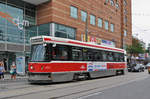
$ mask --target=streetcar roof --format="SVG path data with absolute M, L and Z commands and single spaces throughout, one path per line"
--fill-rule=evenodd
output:
M 55 37 L 47 36 L 35 36 L 37 37 L 32 37 L 30 40 L 32 45 L 33 44 L 37 44 L 48 43 L 52 43 L 65 45 L 76 46 L 80 47 L 93 48 L 99 49 L 112 51 L 125 53 L 125 50 L 123 49 L 112 47 L 111 47 L 100 45 L 93 43 L 89 42 L 85 42 L 81 41 L 68 39 L 64 38 Z

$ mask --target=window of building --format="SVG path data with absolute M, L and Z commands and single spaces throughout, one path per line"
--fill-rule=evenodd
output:
M 59 24 L 55 24 L 55 36 L 58 37 L 67 38 L 71 39 L 75 39 L 76 34 L 76 30 L 73 28 L 69 27 Z
M 95 25 L 96 17 L 94 15 L 90 15 L 90 24 Z
M 103 23 L 102 22 L 102 18 L 98 18 L 98 27 L 102 28 Z
M 38 26 L 38 35 L 42 35 L 49 36 L 50 34 L 50 24 L 49 23 L 47 24 L 43 24 Z
M 26 28 L 25 34 L 26 42 L 27 43 L 29 44 L 30 42 L 30 38 L 38 35 L 37 32 L 38 34 L 37 30 L 37 26 L 34 26 Z
M 83 11 L 81 11 L 81 20 L 84 22 L 86 22 L 87 16 L 87 12 Z
M 127 25 L 127 16 L 124 16 L 124 24 Z
M 128 10 L 124 9 L 124 14 L 127 15 L 127 11 Z
M 4 29 L 6 28 L 0 25 L 0 41 L 4 41 L 5 39 L 5 32 L 6 30 Z
M 127 35 L 127 31 L 128 30 L 124 29 L 124 37 L 128 36 Z
M 70 6 L 70 16 L 77 19 L 78 17 L 78 9 L 75 7 L 74 6 Z
M 105 0 L 106 5 L 109 1 L 110 0 Z
M 5 30 L 7 30 L 7 31 L 3 31 L 3 29 L 0 29 L 1 35 L 0 39 L 1 37 L 2 39 L 0 40 L 4 40 L 4 37 L 6 41 L 13 43 L 17 43 L 24 44 L 24 39 L 26 43 L 29 43 L 30 35 L 31 34 L 32 36 L 32 32 L 28 29 L 37 23 L 34 21 L 36 20 L 35 17 L 36 14 L 34 13 L 36 12 L 35 9 L 36 7 L 33 5 L 22 1 L 16 0 L 15 1 L 9 0 L 0 0 L 0 2 L 2 1 L 6 1 L 3 3 L 0 3 L 0 9 L 1 7 L 0 11 L 4 13 L 8 14 L 14 19 L 12 20 L 7 20 L 7 18 L 1 17 L 0 18 L 0 27 L 4 27 Z
M 123 2 L 124 6 L 128 5 L 127 4 L 127 1 L 125 0 Z
M 119 8 L 119 4 L 117 2 L 115 5 L 118 10 Z
M 110 1 L 111 6 L 114 6 L 114 2 L 115 1 L 111 0 Z
M 105 24 L 105 29 L 108 30 L 109 28 L 109 23 L 106 19 Z
M 113 31 L 114 33 L 114 24 L 111 23 L 110 28 L 112 33 Z

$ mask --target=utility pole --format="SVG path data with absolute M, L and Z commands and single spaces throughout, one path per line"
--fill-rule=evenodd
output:
M 88 17 L 86 17 L 85 28 L 85 41 L 88 42 Z

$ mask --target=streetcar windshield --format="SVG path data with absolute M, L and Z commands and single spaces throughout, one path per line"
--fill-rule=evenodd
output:
M 39 45 L 32 45 L 31 50 L 32 50 L 31 55 L 31 61 L 34 62 L 43 62 L 51 60 L 49 59 L 50 55 L 48 52 L 49 52 L 48 49 L 48 45 L 46 44 L 41 44 Z

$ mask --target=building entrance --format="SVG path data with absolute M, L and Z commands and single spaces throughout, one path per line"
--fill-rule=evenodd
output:
M 10 71 L 12 62 L 16 60 L 16 56 L 15 53 L 11 52 L 0 52 L 0 60 L 4 62 L 4 66 L 6 71 Z

